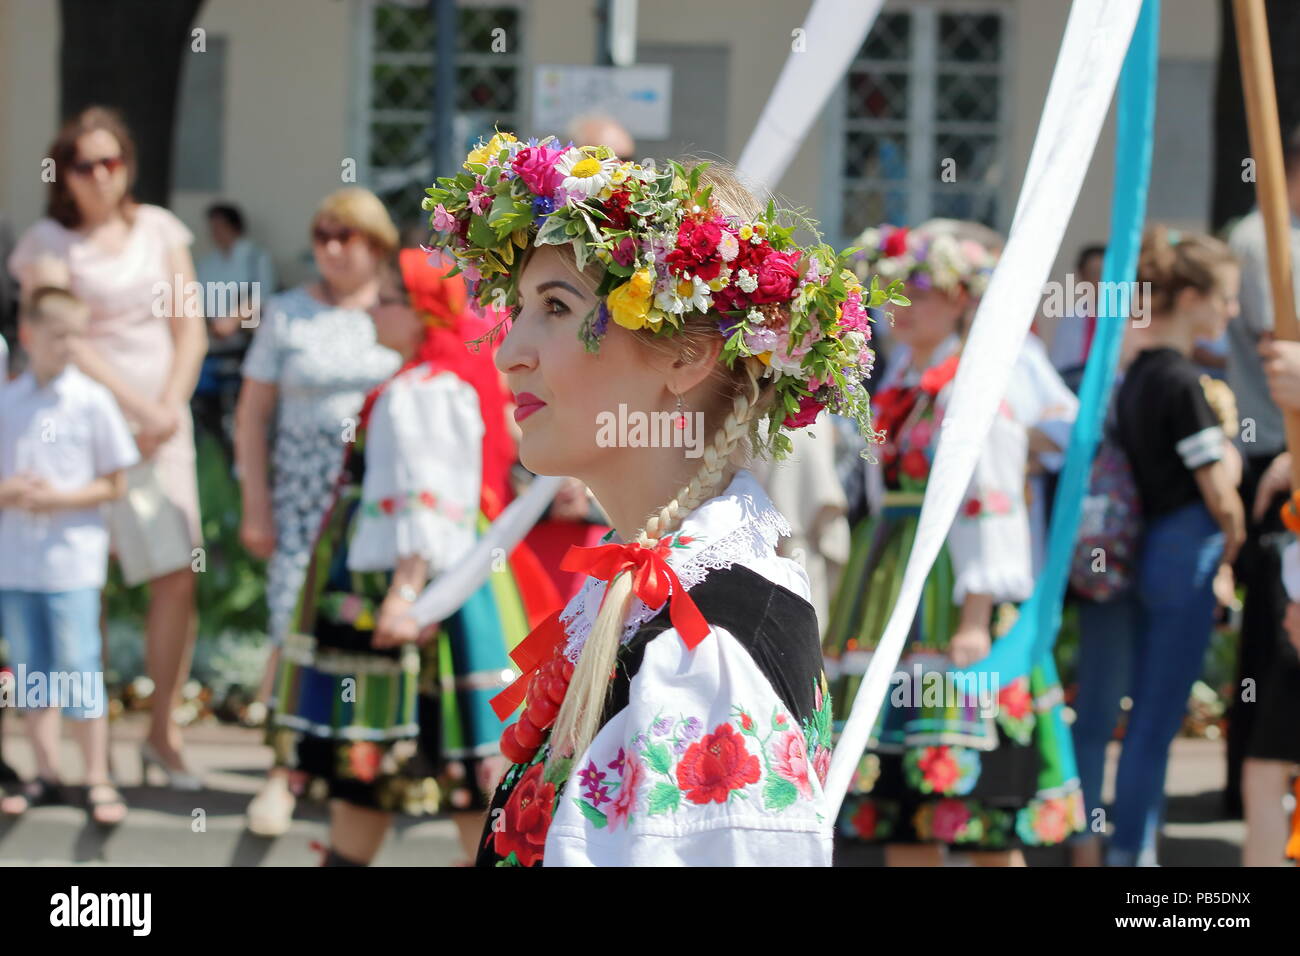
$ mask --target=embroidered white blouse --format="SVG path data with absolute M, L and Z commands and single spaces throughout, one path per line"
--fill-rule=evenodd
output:
M 713 625 L 708 636 L 691 651 L 672 628 L 648 642 L 641 665 L 630 681 L 628 704 L 604 725 L 586 752 L 573 764 L 545 839 L 545 866 L 716 866 L 831 865 L 831 824 L 821 783 L 829 763 L 830 747 L 813 749 L 761 668 L 730 631 Z M 668 560 L 688 591 L 714 570 L 741 565 L 808 601 L 808 578 L 796 562 L 776 555 L 775 541 L 790 530 L 752 474 L 741 470 L 722 494 L 703 503 L 682 522 L 679 532 L 693 540 L 671 550 Z M 606 582 L 590 578 L 561 615 L 568 637 L 567 656 L 577 658 L 593 622 Z M 625 641 L 659 611 L 635 599 L 625 627 Z M 719 764 L 733 768 L 720 776 Z
M 392 570 L 402 557 L 418 554 L 428 560 L 430 577 L 446 569 L 472 548 L 475 541 L 481 482 L 481 442 L 484 429 L 477 395 L 472 386 L 451 372 L 440 372 L 430 377 L 428 366 L 416 366 L 393 379 L 374 404 L 367 429 L 361 515 L 349 547 L 348 566 L 351 571 Z

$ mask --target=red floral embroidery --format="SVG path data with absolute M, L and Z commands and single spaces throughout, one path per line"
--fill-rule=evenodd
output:
M 493 834 L 494 850 L 503 859 L 513 852 L 521 866 L 532 866 L 542 858 L 546 835 L 551 821 L 556 793 L 554 784 L 543 780 L 545 763 L 537 763 L 528 770 L 512 792 L 504 807 L 504 827 Z
M 379 505 L 382 511 L 386 514 L 391 515 L 395 513 L 400 504 L 400 499 L 393 497 L 387 497 L 380 500 Z
M 878 815 L 874 802 L 870 800 L 863 800 L 852 818 L 852 826 L 857 836 L 866 840 L 874 839 L 878 819 Z
M 377 744 L 367 741 L 360 741 L 352 744 L 348 749 L 348 763 L 351 773 L 359 780 L 366 783 L 373 781 L 377 775 L 382 758 L 382 752 Z
M 930 395 L 935 396 L 954 378 L 957 371 L 960 355 L 953 355 L 944 361 L 932 367 L 922 374 L 920 381 L 920 388 Z
M 728 724 L 722 724 L 700 741 L 689 747 L 683 756 L 677 770 L 678 785 L 690 801 L 697 804 L 726 802 L 731 792 L 758 781 L 762 772 L 758 756 L 748 752 L 743 739 Z
M 971 813 L 963 801 L 955 799 L 939 801 L 933 809 L 932 826 L 934 838 L 946 843 L 956 842 L 970 819 Z
M 917 763 L 925 780 L 936 793 L 949 793 L 960 777 L 960 769 L 947 746 L 927 747 Z
M 924 479 L 929 473 L 929 462 L 923 451 L 916 449 L 912 449 L 903 456 L 901 463 L 902 470 L 909 477 L 917 479 Z
M 426 490 L 419 493 L 419 501 L 427 507 L 431 509 L 435 508 L 437 503 L 436 498 L 430 491 Z
M 982 512 L 982 505 L 978 498 L 971 498 L 966 503 L 963 509 L 964 515 L 968 517 L 976 517 Z
M 1023 680 L 1017 680 L 1001 690 L 998 697 L 999 706 L 1013 719 L 1019 720 L 1028 715 L 1030 711 L 1032 700 L 1026 684 Z

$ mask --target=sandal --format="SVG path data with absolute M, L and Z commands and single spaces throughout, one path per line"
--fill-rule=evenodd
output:
M 121 794 L 112 783 L 101 783 L 86 786 L 85 790 L 84 803 L 92 820 L 101 827 L 115 827 L 124 821 L 127 813 L 127 805 Z M 120 807 L 120 816 L 112 811 Z M 100 797 L 95 797 L 97 791 Z M 105 810 L 111 811 L 106 815 Z
M 4 801 L 0 805 L 0 812 L 7 816 L 21 816 L 34 807 L 64 804 L 65 800 L 60 783 L 42 778 L 37 779 L 5 790 Z M 22 804 L 15 809 L 13 805 L 20 800 Z

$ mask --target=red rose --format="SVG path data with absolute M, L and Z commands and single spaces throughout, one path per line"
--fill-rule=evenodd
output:
M 751 297 L 753 303 L 758 304 L 785 302 L 791 298 L 799 277 L 799 252 L 771 252 L 758 265 L 758 287 Z
M 929 469 L 929 462 L 922 450 L 912 449 L 903 455 L 901 462 L 902 471 L 909 477 L 920 480 L 927 477 Z
M 801 396 L 798 413 L 792 415 L 788 415 L 783 422 L 784 427 L 793 429 L 805 427 L 813 423 L 824 406 L 810 395 Z
M 905 226 L 893 230 L 886 238 L 882 246 L 882 250 L 885 256 L 891 258 L 904 254 L 907 250 L 907 242 L 908 230 Z
M 514 852 L 521 866 L 532 866 L 542 859 L 546 834 L 551 821 L 556 793 L 554 785 L 543 780 L 545 763 L 538 763 L 531 767 L 515 787 L 504 807 L 504 827 L 493 834 L 494 851 L 503 858 Z
M 761 773 L 758 757 L 748 752 L 743 738 L 728 725 L 723 724 L 687 749 L 677 769 L 678 784 L 688 800 L 699 805 L 710 802 L 725 803 L 731 792 L 758 781 Z

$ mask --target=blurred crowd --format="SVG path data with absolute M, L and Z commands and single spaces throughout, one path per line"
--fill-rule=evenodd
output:
M 239 544 L 265 565 L 268 662 L 247 722 L 266 726 L 276 765 L 248 810 L 248 827 L 266 837 L 284 833 L 309 779 L 325 779 L 334 802 L 327 862 L 370 862 L 396 813 L 452 812 L 471 858 L 487 791 L 503 769 L 485 700 L 509 665 L 504 649 L 582 582 L 558 565 L 571 544 L 595 544 L 609 528 L 596 500 L 573 480 L 555 498 L 498 588 L 425 634 L 412 632 L 403 612 L 464 542 L 473 539 L 532 478 L 514 461 L 508 399 L 490 356 L 459 345 L 478 332 L 460 279 L 418 250 L 406 249 L 384 203 L 363 187 L 326 195 L 308 220 L 314 278 L 282 291 L 270 255 L 250 236 L 238 205 L 218 202 L 205 215 L 213 252 L 194 263 L 191 230 L 169 211 L 131 198 L 137 160 L 130 133 L 115 112 L 92 107 L 65 123 L 49 150 L 57 169 L 41 220 L 0 229 L 0 626 L 11 693 L 32 673 L 84 675 L 22 708 L 37 774 L 22 782 L 0 761 L 6 815 L 69 799 L 58 756 L 63 717 L 83 750 L 84 805 L 97 823 L 114 826 L 129 812 L 109 767 L 104 593 L 111 554 L 127 587 L 148 586 L 142 641 L 154 699 L 140 763 L 174 789 L 199 789 L 175 715 L 198 635 L 195 572 L 204 547 L 195 435 L 209 434 L 240 490 Z M 1167 763 L 1218 620 L 1240 619 L 1236 687 L 1228 716 L 1226 814 L 1246 816 L 1246 865 L 1279 865 L 1288 833 L 1283 803 L 1300 761 L 1300 560 L 1288 592 L 1281 507 L 1293 490 L 1283 415 L 1300 412 L 1300 344 L 1274 338 L 1262 221 L 1255 210 L 1219 238 L 1151 224 L 1142 241 L 1133 320 L 1125 326 L 1120 375 L 1088 490 L 1068 600 L 1078 609 L 1078 660 L 1068 733 L 1059 735 L 1064 699 L 1053 665 L 1027 658 L 1022 677 L 1000 691 L 996 723 L 887 705 L 838 824 L 844 838 L 884 844 L 891 865 L 940 863 L 945 847 L 994 866 L 1021 863 L 1020 847 L 1070 842 L 1076 865 L 1155 865 Z M 886 438 L 867 462 L 851 431 L 830 420 L 799 433 L 790 463 L 752 466 L 795 531 L 780 547 L 808 570 L 838 713 L 847 711 L 897 593 L 968 327 L 1003 241 L 979 224 L 935 219 L 912 229 L 883 225 L 859 237 L 861 275 L 903 279 L 911 305 L 875 317 L 874 414 Z M 925 596 L 900 669 L 974 668 L 991 653 L 1042 571 L 1054 490 L 1079 408 L 1076 393 L 1096 338 L 1104 246 L 1087 245 L 1073 264 L 1071 309 L 1031 333 Z M 385 686 L 382 713 L 337 712 L 342 674 Z M 568 135 L 631 157 L 634 143 L 613 121 L 589 116 Z M 1293 248 L 1300 248 L 1300 136 L 1286 150 Z M 1109 814 L 1102 798 L 1107 749 L 1123 720 L 1122 750 Z

